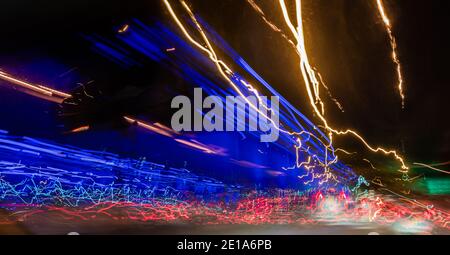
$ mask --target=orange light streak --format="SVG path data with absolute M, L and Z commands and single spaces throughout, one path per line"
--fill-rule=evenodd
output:
M 171 133 L 170 133 L 166 130 L 160 128 L 150 124 L 142 122 L 132 118 L 126 116 L 122 117 L 128 122 L 131 124 L 135 124 L 138 126 L 156 133 L 167 137 L 173 137 Z
M 119 33 L 124 33 L 129 29 L 129 25 L 127 24 L 126 23 L 123 27 L 118 30 Z
M 90 126 L 86 125 L 88 126 L 84 126 L 71 130 L 70 133 L 77 133 L 86 131 L 90 129 Z
M 40 85 L 31 84 L 31 83 L 15 78 L 8 74 L 2 71 L 0 71 L 0 79 L 11 83 L 27 90 L 31 92 L 31 94 L 35 95 L 48 100 L 60 103 L 65 99 L 72 97 L 69 94 L 59 91 Z

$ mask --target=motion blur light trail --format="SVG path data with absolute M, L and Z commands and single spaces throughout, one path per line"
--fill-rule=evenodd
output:
M 199 194 L 205 201 L 217 194 L 227 193 L 230 198 L 236 195 L 238 186 L 230 186 L 208 177 L 195 175 L 186 169 L 174 168 L 140 159 L 122 158 L 118 155 L 102 151 L 94 151 L 63 145 L 56 144 L 26 137 L 16 137 L 5 132 L 0 134 L 0 207 L 15 207 L 19 205 L 36 206 L 53 205 L 75 207 L 88 204 L 128 202 L 139 203 L 149 203 L 156 200 L 173 199 L 179 200 L 186 199 L 188 194 L 194 197 Z
M 125 120 L 131 124 L 135 124 L 138 126 L 151 131 L 158 134 L 168 137 L 173 138 L 176 142 L 201 151 L 208 154 L 226 155 L 225 151 L 218 148 L 214 148 L 210 146 L 201 143 L 197 141 L 192 139 L 189 141 L 179 138 L 174 138 L 174 136 L 179 135 L 178 133 L 169 128 L 162 125 L 158 123 L 152 124 L 145 123 L 129 117 L 124 117 Z
M 300 131 L 290 131 L 282 130 L 288 135 L 294 135 L 290 142 L 294 144 L 296 159 L 295 168 L 302 168 L 306 169 L 307 173 L 298 176 L 302 178 L 310 176 L 311 180 L 303 182 L 306 184 L 312 183 L 315 179 L 319 179 L 319 184 L 323 184 L 329 180 L 338 181 L 338 178 L 332 173 L 342 171 L 344 166 L 338 163 L 338 157 L 334 155 L 335 151 L 332 145 L 332 137 L 333 133 L 342 134 L 350 133 L 358 137 L 369 148 L 375 152 L 383 152 L 386 154 L 393 154 L 402 164 L 402 169 L 406 170 L 407 168 L 402 158 L 394 151 L 388 151 L 382 148 L 373 148 L 360 136 L 355 132 L 351 130 L 343 131 L 337 131 L 330 128 L 324 116 L 319 113 L 324 111 L 324 107 L 321 111 L 315 106 L 316 112 L 325 124 L 325 130 L 329 131 L 329 139 L 324 135 L 313 125 L 289 104 L 285 103 L 288 107 L 288 111 L 294 111 L 314 128 L 307 130 L 300 125 Z M 258 91 L 250 84 L 241 78 L 227 66 L 223 61 L 219 60 L 208 39 L 205 31 L 185 2 L 182 2 L 183 8 L 186 10 L 208 46 L 208 48 L 204 47 L 193 38 L 182 24 L 171 7 L 168 0 L 165 3 L 176 22 L 183 32 L 195 46 L 208 53 L 211 60 L 213 60 L 220 72 L 233 87 L 239 95 L 244 95 L 241 91 L 240 85 L 257 96 L 259 95 Z M 316 79 L 316 73 L 309 64 L 304 43 L 301 14 L 301 1 L 296 2 L 297 10 L 297 18 L 299 23 L 298 30 L 299 32 L 296 38 L 298 42 L 297 51 L 301 57 L 301 67 L 310 97 L 312 103 L 324 106 L 320 99 L 319 91 L 320 79 Z M 53 90 L 39 85 L 35 85 L 22 81 L 4 73 L 0 78 L 29 89 L 37 90 L 45 95 L 51 96 L 55 95 L 59 97 L 70 98 L 69 94 Z M 168 137 L 176 136 L 167 129 L 148 124 L 129 117 L 124 117 L 125 120 L 130 123 Z M 211 153 L 216 151 L 196 141 L 190 141 L 176 137 L 174 140 L 182 144 L 207 153 Z M 277 93 L 240 58 L 236 57 L 239 64 L 267 88 L 275 94 Z M 133 35 L 137 38 L 131 26 L 127 24 L 127 29 L 119 33 L 125 42 L 132 44 L 131 38 L 127 38 L 128 34 Z M 286 21 L 291 29 L 294 27 L 290 21 L 284 1 L 280 2 Z M 70 131 L 75 132 L 87 131 L 88 127 L 84 126 Z M 306 146 L 306 143 L 310 143 L 317 148 L 317 152 L 311 152 L 311 146 Z M 315 169 L 317 164 L 324 170 L 322 173 L 317 173 Z M 153 47 L 152 54 L 162 58 L 160 53 L 155 52 Z M 319 142 L 319 146 L 310 140 L 312 138 Z M 292 124 L 284 125 L 295 130 Z M 259 8 L 255 3 L 251 2 L 254 8 Z M 306 153 L 304 158 L 299 152 Z M 298 119 L 294 118 L 294 122 L 298 123 Z M 321 151 L 320 146 L 325 148 Z M 318 135 L 313 133 L 318 131 Z M 293 169 L 288 167 L 284 169 Z M 329 170 L 332 168 L 333 172 Z M 315 96 L 312 95 L 313 91 Z
M 263 10 L 252 0 L 247 0 L 247 1 L 251 6 L 261 17 L 266 24 L 274 31 L 278 33 L 292 46 L 295 51 L 299 54 L 296 44 L 278 27 L 267 18 Z M 319 79 L 319 85 L 322 85 L 325 89 L 326 90 L 328 95 L 331 99 L 341 111 L 341 112 L 345 112 L 343 107 L 341 103 L 331 94 L 331 92 L 328 87 L 323 80 L 322 76 L 317 71 L 317 75 Z M 318 100 L 322 108 L 322 112 L 324 113 L 324 109 L 325 105 L 324 104 L 321 100 L 320 97 L 315 98 Z M 319 94 L 319 87 L 316 87 L 317 94 Z
M 0 80 L 4 80 L 21 87 L 21 88 L 25 89 L 25 92 L 30 94 L 35 95 L 50 101 L 58 103 L 61 103 L 66 99 L 71 97 L 71 95 L 40 85 L 35 85 L 22 80 L 16 78 L 2 71 L 0 71 Z
M 401 97 L 401 101 L 402 107 L 403 109 L 405 106 L 405 96 L 403 86 L 404 80 L 403 82 L 402 68 L 401 63 L 398 57 L 397 48 L 397 44 L 396 39 L 392 31 L 392 25 L 390 20 L 385 10 L 384 3 L 383 5 L 383 0 L 377 0 L 377 4 L 379 12 L 385 25 L 390 41 L 390 43 L 392 51 L 392 59 L 394 63 L 396 66 L 397 77 L 398 81 L 398 85 L 397 85 L 400 97 Z
M 325 109 L 319 93 L 320 81 L 317 77 L 316 73 L 309 63 L 308 57 L 306 51 L 305 42 L 303 32 L 301 9 L 301 1 L 296 1 L 297 28 L 295 28 L 290 19 L 286 5 L 284 1 L 280 0 L 280 5 L 286 22 L 297 42 L 297 51 L 301 60 L 300 67 L 310 101 L 315 112 L 325 125 L 325 129 L 328 133 L 329 143 L 325 144 L 325 155 L 323 164 L 324 172 L 321 176 L 326 181 L 332 179 L 336 180 L 334 174 L 329 170 L 329 166 L 337 161 L 337 156 L 330 160 L 328 159 L 329 149 L 334 156 L 334 149 L 332 149 L 333 134 L 342 135 L 351 134 L 357 138 L 370 150 L 374 152 L 381 152 L 387 155 L 393 155 L 395 159 L 401 163 L 401 173 L 406 174 L 409 168 L 406 165 L 403 158 L 394 150 L 387 150 L 381 147 L 375 148 L 370 145 L 365 139 L 353 130 L 338 131 L 330 127 L 324 115 Z M 216 53 L 213 49 L 209 40 L 202 27 L 188 6 L 185 1 L 180 1 L 182 6 L 189 15 L 197 30 L 200 34 L 207 46 L 205 47 L 195 40 L 182 23 L 168 0 L 164 0 L 165 6 L 176 23 L 188 40 L 197 47 L 208 54 L 210 59 L 216 64 L 218 70 L 224 79 L 242 96 L 242 93 L 233 81 L 226 74 L 234 74 L 229 67 L 221 60 L 219 60 Z M 299 133 L 295 132 L 290 132 L 280 129 L 281 132 L 287 132 L 292 135 L 305 134 L 305 130 Z M 254 92 L 257 97 L 258 94 L 253 86 L 249 86 L 249 90 Z M 250 2 L 255 9 L 262 10 L 254 2 Z M 251 102 L 247 102 L 255 109 Z M 320 105 L 320 111 L 317 105 Z
M 387 155 L 393 155 L 398 160 L 401 165 L 401 169 L 400 172 L 404 173 L 408 173 L 408 168 L 405 163 L 403 158 L 394 150 L 387 150 L 381 147 L 375 148 L 370 145 L 363 137 L 353 130 L 339 131 L 330 127 L 324 115 L 324 109 L 322 101 L 320 100 L 319 87 L 319 81 L 316 76 L 316 73 L 309 63 L 308 56 L 306 51 L 303 27 L 301 0 L 296 0 L 295 4 L 296 8 L 297 30 L 294 26 L 290 19 L 285 2 L 284 0 L 279 1 L 285 21 L 297 41 L 297 46 L 300 57 L 300 67 L 312 107 L 317 115 L 322 121 L 327 131 L 329 131 L 330 145 L 332 142 L 333 133 L 339 135 L 351 134 L 357 138 L 370 150 L 374 152 L 381 152 Z M 318 102 L 322 107 L 322 112 L 316 107 Z
M 165 136 L 169 137 L 173 137 L 173 134 L 172 136 L 173 131 L 169 129 L 163 129 L 154 125 L 144 123 L 135 119 L 128 117 L 125 116 L 124 119 L 131 124 L 135 124 L 138 126 L 142 127 L 151 131 L 159 134 Z
M 251 191 L 238 186 L 230 186 L 213 179 L 196 175 L 185 169 L 170 168 L 143 160 L 126 159 L 111 153 L 87 150 L 70 146 L 60 145 L 26 137 L 16 137 L 0 131 L 0 155 L 4 160 L 0 161 L 0 207 L 12 212 L 0 220 L 0 224 L 12 224 L 19 221 L 25 224 L 36 221 L 41 217 L 47 218 L 47 223 L 63 224 L 67 221 L 73 222 L 107 219 L 127 222 L 131 221 L 172 224 L 186 223 L 204 225 L 251 224 L 346 225 L 356 227 L 365 227 L 373 223 L 387 226 L 400 233 L 428 234 L 441 229 L 449 229 L 450 215 L 444 211 L 434 207 L 423 206 L 426 201 L 421 202 L 408 200 L 401 202 L 388 195 L 377 195 L 373 192 L 352 193 L 344 188 L 340 190 L 332 189 L 303 191 L 283 190 Z
M 212 74 L 210 66 L 205 67 L 200 64 L 205 62 L 205 56 L 197 52 L 201 44 L 196 40 L 192 47 L 164 26 L 158 23 L 152 26 L 148 26 L 135 19 L 128 23 L 128 30 L 124 33 L 118 33 L 117 38 L 126 46 L 159 63 L 170 71 L 182 76 L 187 81 L 197 86 L 201 86 L 210 95 L 214 95 L 223 98 L 229 95 L 259 95 L 258 91 L 238 73 L 224 67 L 225 72 L 229 76 L 228 80 L 224 79 L 211 78 Z M 329 141 L 326 135 L 266 82 L 233 50 L 203 21 L 190 15 L 195 28 L 201 27 L 204 34 L 215 34 L 210 40 L 210 45 L 214 42 L 232 58 L 244 70 L 259 82 L 273 94 L 279 97 L 283 108 L 280 113 L 280 119 L 284 130 L 278 142 L 267 146 L 276 146 L 292 154 L 292 148 L 298 144 L 296 136 L 302 136 L 303 152 L 312 156 L 317 167 L 323 169 L 332 168 L 334 172 L 341 174 L 345 176 L 343 180 L 351 182 L 357 178 L 348 167 L 338 161 L 333 152 L 334 148 L 328 145 Z M 207 60 L 217 63 L 225 64 L 222 60 L 214 58 L 215 51 L 207 54 Z M 222 89 L 223 79 L 228 83 L 224 86 L 229 87 L 230 80 L 234 85 L 233 90 Z M 330 174 L 322 174 L 326 178 L 332 180 Z M 176 54 L 166 50 L 176 48 Z M 188 32 L 187 28 L 183 26 L 181 30 Z M 330 150 L 331 153 L 325 154 L 325 150 Z M 188 36 L 194 41 L 193 34 Z M 285 128 L 293 131 L 286 132 Z M 185 4 L 182 8 L 189 8 Z M 200 48 L 203 52 L 207 48 Z M 191 61 L 196 59 L 199 63 Z M 186 141 L 182 143 L 187 145 Z
M 105 202 L 88 206 L 74 207 L 47 206 L 35 209 L 26 208 L 10 216 L 13 221 L 19 220 L 23 222 L 34 221 L 42 216 L 51 215 L 53 220 L 59 222 L 72 221 L 70 222 L 110 219 L 117 221 L 135 221 L 143 223 L 170 224 L 227 225 L 244 224 L 248 225 L 287 224 L 295 226 L 322 225 L 330 225 L 351 226 L 355 228 L 366 228 L 372 224 L 376 224 L 391 228 L 397 233 L 406 234 L 430 234 L 449 230 L 449 215 L 435 209 L 423 209 L 405 204 L 391 203 L 389 196 L 384 198 L 367 196 L 359 197 L 356 202 L 343 195 L 325 195 L 320 193 L 310 194 L 298 194 L 294 192 L 286 192 L 282 195 L 274 196 L 267 194 L 250 194 L 231 203 L 218 202 L 206 203 L 198 201 L 156 200 L 148 204 L 143 203 L 121 202 L 111 203 Z
M 121 113 L 121 119 L 134 132 L 131 126 L 157 134 L 173 144 L 189 148 L 203 156 L 216 157 L 243 167 L 263 171 L 269 176 L 291 176 L 299 186 L 287 189 L 261 188 L 233 185 L 195 173 L 185 167 L 172 167 L 148 161 L 144 158 L 136 159 L 102 151 L 94 151 L 31 138 L 14 136 L 0 129 L 0 209 L 7 209 L 7 216 L 0 215 L 0 224 L 10 224 L 20 221 L 26 223 L 42 218 L 59 223 L 105 219 L 117 221 L 174 224 L 185 223 L 203 225 L 248 224 L 350 225 L 356 228 L 367 228 L 374 224 L 386 226 L 399 233 L 430 234 L 442 229 L 449 232 L 450 214 L 426 199 L 413 199 L 392 191 L 378 176 L 371 181 L 356 173 L 338 158 L 337 151 L 349 155 L 356 154 L 333 146 L 333 135 L 353 135 L 371 151 L 393 156 L 401 165 L 402 178 L 394 179 L 410 183 L 419 176 L 409 179 L 407 163 L 396 151 L 373 147 L 360 135 L 352 130 L 340 131 L 333 129 L 327 121 L 325 104 L 320 95 L 322 86 L 342 112 L 342 106 L 333 96 L 318 72 L 309 61 L 304 37 L 301 0 L 295 0 L 295 12 L 291 12 L 284 0 L 278 0 L 284 20 L 292 34 L 288 36 L 266 17 L 262 9 L 252 0 L 246 0 L 269 26 L 283 37 L 299 56 L 299 66 L 313 112 L 324 125 L 317 127 L 268 83 L 204 21 L 182 0 L 179 6 L 168 0 L 162 1 L 183 39 L 159 22 L 149 26 L 134 18 L 115 30 L 115 42 L 96 36 L 85 36 L 97 53 L 123 67 L 134 66 L 144 57 L 159 64 L 185 80 L 188 84 L 201 86 L 209 94 L 222 98 L 228 95 L 255 96 L 268 111 L 268 105 L 260 97 L 263 90 L 280 97 L 280 127 L 276 126 L 282 134 L 276 143 L 251 148 L 257 156 L 270 158 L 272 148 L 280 149 L 292 166 L 268 166 L 229 155 L 228 147 L 220 147 L 202 140 L 195 134 L 183 134 L 172 130 L 159 122 L 141 120 L 132 114 Z M 0 79 L 28 94 L 60 104 L 78 104 L 75 93 L 71 95 L 45 86 L 33 84 L 0 70 Z M 377 0 L 378 9 L 386 26 L 390 39 L 399 79 L 398 87 L 404 108 L 403 81 L 391 24 L 381 0 Z M 447 194 L 446 183 L 438 179 L 423 183 L 430 194 Z M 84 122 L 66 133 L 90 132 L 92 127 Z M 267 111 L 263 111 L 247 100 L 250 106 L 274 125 Z M 448 174 L 445 170 L 421 163 L 413 163 L 418 167 L 423 167 Z M 241 132 L 242 140 L 250 141 L 247 136 L 257 135 Z M 368 190 L 372 184 L 380 186 L 379 191 Z M 209 163 L 208 170 L 215 171 L 218 165 Z M 375 170 L 379 170 L 368 160 L 363 158 Z M 291 13 L 295 13 L 295 22 L 291 21 Z M 176 10 L 184 10 L 184 15 L 179 15 Z
M 306 181 L 305 184 L 311 183 L 316 179 L 321 179 L 320 184 L 328 181 L 329 180 L 338 181 L 334 173 L 330 172 L 330 166 L 337 163 L 338 158 L 334 154 L 334 150 L 331 145 L 331 140 L 329 145 L 322 141 L 319 137 L 308 131 L 303 130 L 299 132 L 292 132 L 279 129 L 283 132 L 289 135 L 306 135 L 307 142 L 312 137 L 316 138 L 325 148 L 322 159 L 317 155 L 313 155 L 314 162 L 319 164 L 323 168 L 324 172 L 319 174 L 315 172 L 313 164 L 306 169 L 311 172 L 312 180 L 310 181 Z M 212 50 L 210 51 L 199 44 L 191 37 L 191 41 L 193 41 L 196 46 L 205 51 L 209 52 L 210 57 L 215 63 L 223 77 L 231 84 L 239 95 L 244 96 L 235 81 L 237 81 L 251 92 L 258 96 L 258 92 L 248 83 L 237 77 L 235 73 L 220 60 L 217 59 L 216 53 Z M 167 136 L 171 135 L 165 130 L 160 129 L 128 117 L 124 117 L 129 123 L 135 123 L 139 126 L 143 127 L 152 131 Z M 12 81 L 8 75 L 4 77 L 0 77 L 6 80 L 25 87 L 31 89 L 41 88 L 40 93 L 48 93 L 49 89 L 41 89 L 42 86 L 38 86 L 23 82 L 14 78 Z M 184 2 L 182 2 L 183 6 L 187 11 L 199 30 L 207 44 L 210 45 L 208 47 L 212 49 L 211 45 L 201 27 L 190 10 Z M 178 139 L 175 140 L 185 145 L 210 153 L 212 150 L 208 149 L 204 149 L 205 147 L 195 142 Z M 70 132 L 76 132 L 85 131 L 88 129 L 84 126 L 73 130 Z M 178 23 L 187 36 L 189 35 L 187 31 L 178 19 Z M 56 94 L 67 98 L 71 96 L 60 92 Z M 299 159 L 298 150 L 296 153 L 297 157 L 296 161 L 298 165 L 304 165 L 298 162 L 301 160 Z M 126 31 L 118 32 L 121 34 L 128 33 L 130 29 L 128 25 Z M 301 147 L 302 140 L 296 139 L 295 144 L 299 143 Z M 306 150 L 298 148 L 307 153 L 309 153 L 309 146 Z M 330 155 L 329 150 L 331 151 L 332 159 L 329 159 Z M 221 70 L 223 66 L 226 70 Z M 339 171 L 339 167 L 334 169 Z M 261 113 L 266 117 L 265 113 Z M 312 163 L 308 160 L 308 164 Z M 53 95 L 50 92 L 49 95 Z
M 330 144 L 331 146 L 333 134 L 340 135 L 344 135 L 351 134 L 359 140 L 371 151 L 376 153 L 381 152 L 387 155 L 393 155 L 396 160 L 401 164 L 401 173 L 408 173 L 408 169 L 403 158 L 394 150 L 388 150 L 381 147 L 376 148 L 370 145 L 363 137 L 353 130 L 339 131 L 330 127 L 324 115 L 325 113 L 325 109 L 323 101 L 321 100 L 319 91 L 321 80 L 316 73 L 316 72 L 310 65 L 305 45 L 303 26 L 301 0 L 295 0 L 295 8 L 297 27 L 294 26 L 289 16 L 287 7 L 284 0 L 278 0 L 286 23 L 297 42 L 296 46 L 297 50 L 296 51 L 300 58 L 300 68 L 304 81 L 311 105 L 313 108 L 316 115 L 320 118 L 324 125 L 325 130 L 329 132 Z M 263 12 L 258 11 L 262 9 L 250 0 L 249 3 L 261 14 L 263 18 L 275 31 L 279 31 L 266 19 Z M 320 105 L 320 111 L 317 106 Z
M 221 156 L 226 156 L 226 150 L 222 148 L 215 146 L 206 145 L 193 139 L 186 138 L 170 129 L 158 123 L 150 124 L 130 117 L 124 116 L 123 119 L 129 123 L 161 135 L 168 137 L 181 144 L 208 154 L 213 154 Z M 327 173 L 320 173 L 314 169 L 315 165 L 311 164 L 307 169 L 310 174 L 302 175 L 304 177 L 311 176 L 311 180 L 303 182 L 306 184 L 313 184 L 315 180 L 319 180 L 319 183 L 322 184 L 332 178 L 337 181 L 335 177 L 331 176 Z M 71 98 L 71 95 L 61 92 L 39 85 L 35 85 L 31 83 L 23 81 L 8 75 L 8 79 L 4 79 L 7 81 L 14 80 L 14 82 L 23 86 L 28 89 L 32 89 L 39 88 L 43 90 L 42 93 L 50 91 L 59 95 L 66 95 L 66 99 Z M 313 154 L 312 147 L 308 147 L 308 150 L 302 150 L 306 153 L 313 155 L 314 162 L 318 162 L 318 164 L 323 166 L 322 160 L 320 156 L 321 150 L 312 140 L 310 141 L 311 138 L 316 138 L 320 143 L 320 139 L 315 135 L 310 132 L 304 131 L 298 133 L 301 134 L 307 134 L 307 142 L 311 143 L 311 146 L 315 146 L 317 150 L 317 154 Z M 334 169 L 347 177 L 346 182 L 351 182 L 354 177 L 353 174 L 349 168 L 337 162 L 337 157 L 335 157 L 334 161 L 331 162 L 335 165 Z M 71 130 L 70 133 L 75 133 L 87 131 L 91 128 L 88 126 L 83 126 Z M 314 125 L 307 120 L 304 116 L 300 115 L 309 125 Z M 299 159 L 299 155 L 297 150 L 297 162 Z M 71 102 L 64 101 L 61 103 L 69 103 Z M 312 131 L 316 128 L 313 126 Z M 41 96 L 32 94 L 39 97 Z M 314 163 L 310 161 L 309 163 Z
M 202 144 L 196 141 L 188 141 L 183 139 L 179 137 L 175 140 L 174 136 L 180 135 L 169 128 L 157 123 L 153 125 L 134 119 L 130 117 L 125 116 L 123 117 L 129 124 L 135 124 L 140 127 L 144 128 L 160 135 L 172 138 L 176 141 L 184 145 L 197 149 L 206 153 L 211 154 L 224 155 L 223 151 L 217 148 L 212 148 Z M 63 92 L 59 91 L 40 85 L 35 85 L 31 83 L 15 78 L 10 75 L 0 71 L 0 79 L 7 81 L 26 89 L 25 93 L 29 93 L 29 90 L 38 93 L 30 93 L 32 95 L 60 104 L 64 103 L 64 100 L 72 97 L 71 95 Z M 87 131 L 91 128 L 88 125 L 86 126 L 82 126 L 69 131 L 69 133 L 77 133 Z
M 310 136 L 314 136 L 313 134 L 307 131 L 294 132 L 286 130 L 276 125 L 270 117 L 259 109 L 251 102 L 247 99 L 237 84 L 233 80 L 234 73 L 223 61 L 218 58 L 217 54 L 213 48 L 209 39 L 201 25 L 185 1 L 180 1 L 182 6 L 188 14 L 194 24 L 197 31 L 201 36 L 206 46 L 206 47 L 194 39 L 185 27 L 175 12 L 168 0 L 164 0 L 164 4 L 175 22 L 187 39 L 194 45 L 201 50 L 204 51 L 215 64 L 219 73 L 239 95 L 243 97 L 250 107 L 257 111 L 261 116 L 267 119 L 281 132 L 290 135 L 297 136 L 297 142 L 300 135 L 306 134 Z M 334 173 L 330 171 L 330 166 L 337 162 L 337 156 L 334 155 L 334 151 L 330 140 L 330 144 L 325 144 L 324 142 L 320 141 L 324 145 L 325 149 L 324 161 L 319 163 L 323 169 L 323 173 L 319 174 L 312 172 L 313 180 L 317 177 L 321 178 L 320 184 L 328 181 L 339 182 Z M 240 80 L 240 82 L 244 84 L 247 90 L 255 95 L 260 100 L 260 104 L 262 103 L 258 92 L 250 83 Z M 331 151 L 331 155 L 333 156 L 333 160 L 329 160 L 329 151 Z M 297 157 L 296 162 L 300 161 Z
M 11 215 L 3 219 L 1 224 L 12 224 L 18 221 L 25 222 L 37 220 L 41 216 L 52 215 L 52 221 L 84 221 L 108 218 L 116 220 L 163 223 L 191 223 L 203 225 L 218 224 L 299 224 L 304 225 L 331 224 L 348 225 L 356 227 L 374 223 L 390 226 L 400 233 L 412 233 L 429 234 L 436 228 L 448 229 L 449 215 L 444 211 L 406 200 L 405 204 L 400 204 L 388 196 L 358 195 L 353 200 L 349 191 L 312 191 L 300 192 L 284 190 L 275 192 L 247 193 L 238 187 L 229 187 L 217 181 L 195 176 L 185 169 L 168 169 L 164 166 L 140 160 L 120 159 L 117 155 L 104 152 L 97 152 L 48 143 L 30 138 L 20 138 L 11 136 L 6 132 L 1 132 L 0 141 L 1 158 L 10 159 L 0 161 L 0 195 L 2 202 L 1 207 L 12 211 Z
M 432 170 L 447 174 L 450 174 L 450 171 L 446 171 L 441 169 L 439 169 L 430 165 L 425 164 L 421 163 L 412 163 L 415 165 L 425 167 Z

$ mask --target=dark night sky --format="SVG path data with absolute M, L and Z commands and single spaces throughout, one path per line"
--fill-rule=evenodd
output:
M 407 101 L 405 111 L 400 110 L 400 102 L 395 86 L 395 74 L 391 59 L 387 35 L 375 8 L 374 1 L 330 0 L 304 0 L 306 41 L 312 63 L 322 74 L 335 97 L 341 101 L 346 113 L 340 113 L 331 101 L 327 101 L 328 119 L 339 128 L 351 127 L 361 131 L 372 143 L 403 149 L 411 160 L 426 162 L 448 161 L 450 157 L 449 147 L 450 139 L 450 130 L 447 125 L 450 102 L 448 98 L 450 79 L 448 75 L 448 16 L 445 1 L 420 1 L 416 0 L 386 1 L 398 41 L 400 59 L 403 64 Z M 109 94 L 118 93 L 126 80 L 133 74 L 116 72 L 116 67 L 104 63 L 90 55 L 83 44 L 74 39 L 81 33 L 111 33 L 113 27 L 121 24 L 131 17 L 146 19 L 152 15 L 169 22 L 168 16 L 163 12 L 159 1 L 93 1 L 79 0 L 59 1 L 3 0 L 0 4 L 0 22 L 2 26 L 2 38 L 0 42 L 0 65 L 15 68 L 42 56 L 59 59 L 69 66 L 78 66 L 87 77 L 106 82 L 108 86 L 99 85 L 104 90 L 110 89 Z M 279 36 L 266 28 L 252 9 L 242 0 L 227 0 L 217 1 L 195 0 L 192 4 L 193 9 L 211 25 L 267 80 L 304 113 L 317 123 L 317 119 L 312 115 L 298 70 L 298 61 L 295 54 Z M 272 1 L 259 1 L 270 18 L 283 28 L 280 11 Z M 154 82 L 164 79 L 154 74 L 141 76 Z M 356 143 L 340 138 L 339 142 L 360 150 Z M 122 113 L 124 109 L 114 109 Z

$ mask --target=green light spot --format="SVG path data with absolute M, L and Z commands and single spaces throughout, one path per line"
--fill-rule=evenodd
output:
M 429 194 L 430 195 L 446 195 L 450 194 L 450 179 L 446 178 L 428 178 L 426 179 L 421 181 L 416 184 L 415 187 L 416 189 Z

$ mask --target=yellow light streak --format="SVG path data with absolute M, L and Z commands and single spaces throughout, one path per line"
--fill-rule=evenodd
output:
M 379 13 L 385 25 L 386 30 L 389 37 L 391 47 L 392 51 L 391 56 L 393 61 L 396 66 L 397 78 L 398 82 L 397 86 L 402 102 L 402 108 L 406 107 L 405 106 L 405 96 L 403 86 L 404 80 L 403 82 L 402 68 L 400 60 L 399 61 L 397 50 L 398 52 L 396 39 L 393 33 L 392 28 L 391 22 L 385 10 L 384 3 L 383 5 L 383 0 L 376 0 Z
M 343 149 L 339 148 L 338 147 L 335 151 L 336 153 L 339 152 L 343 152 L 344 154 L 351 155 L 357 154 L 357 152 L 349 152 Z
M 362 142 L 369 150 L 376 153 L 380 152 L 386 155 L 391 155 L 401 164 L 401 168 L 400 172 L 407 173 L 409 168 L 406 165 L 403 158 L 394 150 L 388 150 L 381 147 L 373 147 L 360 135 L 356 132 L 352 130 L 339 131 L 331 128 L 323 114 L 323 104 L 321 110 L 317 107 L 317 102 L 321 103 L 319 92 L 319 83 L 314 70 L 310 65 L 308 56 L 306 51 L 303 27 L 301 7 L 301 0 L 295 0 L 296 7 L 297 29 L 294 26 L 289 16 L 285 1 L 283 0 L 279 0 L 279 2 L 285 22 L 290 29 L 297 42 L 297 52 L 299 53 L 300 61 L 300 68 L 311 105 L 319 119 L 323 122 L 325 129 L 329 132 L 330 144 L 331 146 L 333 139 L 333 134 L 340 135 L 352 135 Z
M 410 169 L 405 164 L 403 158 L 394 150 L 389 150 L 379 147 L 376 148 L 370 145 L 363 137 L 353 130 L 339 131 L 334 129 L 329 126 L 324 116 L 324 106 L 319 93 L 319 87 L 321 83 L 328 90 L 322 78 L 318 72 L 316 77 L 316 71 L 310 66 L 306 50 L 303 29 L 301 6 L 301 0 L 296 0 L 296 6 L 297 28 L 292 23 L 284 0 L 279 0 L 279 2 L 285 22 L 297 42 L 296 46 L 281 30 L 266 18 L 264 13 L 260 7 L 252 0 L 247 0 L 248 3 L 259 13 L 262 18 L 273 30 L 282 34 L 283 38 L 287 39 L 290 44 L 294 45 L 296 53 L 300 56 L 300 68 L 309 98 L 314 111 L 324 124 L 327 131 L 329 131 L 330 145 L 332 142 L 332 137 L 333 133 L 339 135 L 352 135 L 362 142 L 369 150 L 375 153 L 383 153 L 386 155 L 393 155 L 396 160 L 400 162 L 401 166 L 400 172 L 405 173 Z M 402 85 L 403 81 L 401 73 L 401 67 L 396 54 L 396 44 L 393 44 L 394 48 L 394 52 L 393 57 L 397 64 L 397 71 L 399 75 L 399 89 L 402 96 L 403 94 L 403 89 Z M 343 112 L 342 105 L 336 100 L 333 97 L 332 99 Z M 390 29 L 390 22 L 386 15 L 382 15 L 389 26 Z M 392 33 L 390 33 L 392 40 L 390 41 L 396 43 Z M 320 111 L 317 107 L 318 102 L 321 108 Z M 385 9 L 381 8 L 383 14 Z
M 363 161 L 367 162 L 371 167 L 373 170 L 378 170 L 378 169 L 374 167 L 374 166 L 370 160 L 364 158 Z
M 450 174 L 450 171 L 447 171 L 433 167 L 433 166 L 422 163 L 416 163 L 416 162 L 412 164 L 428 168 L 429 169 L 440 172 L 447 174 Z
M 370 182 L 381 187 L 384 187 L 384 184 L 382 182 L 380 177 L 376 177 Z
M 282 38 L 286 40 L 290 46 L 292 46 L 294 50 L 298 53 L 296 44 L 278 27 L 269 20 L 268 19 L 262 9 L 252 0 L 247 0 L 247 1 L 251 6 L 260 16 L 267 25 L 275 32 L 279 33 L 282 37 Z M 344 109 L 342 105 L 331 93 L 331 92 L 323 80 L 319 72 L 317 72 L 318 77 L 320 81 L 320 85 L 322 85 L 325 89 L 326 90 L 328 95 L 340 110 L 342 112 L 344 112 Z M 322 105 L 323 109 L 324 105 Z

